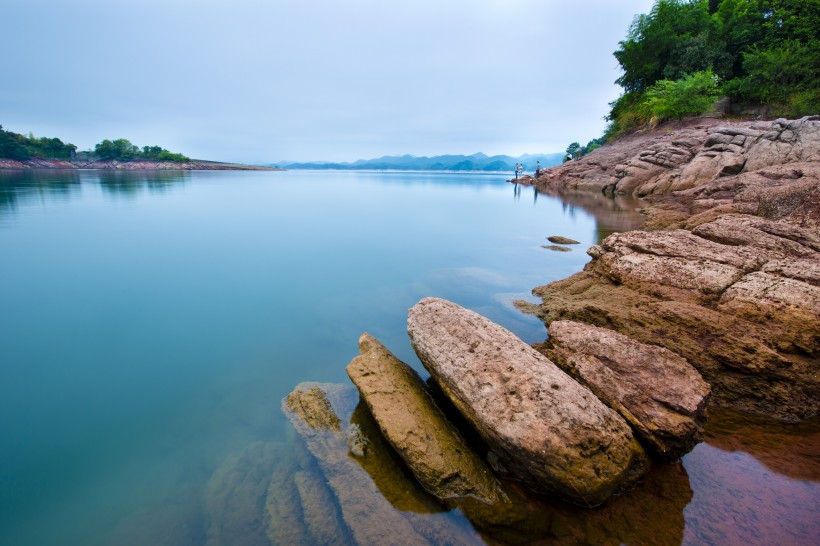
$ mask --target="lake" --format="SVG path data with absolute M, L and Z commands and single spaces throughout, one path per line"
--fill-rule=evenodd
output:
M 264 543 L 264 521 L 230 513 L 239 509 L 218 494 L 238 464 L 263 446 L 283 446 L 284 452 L 295 451 L 296 436 L 280 409 L 281 400 L 301 381 L 349 383 L 344 368 L 357 353 L 357 337 L 367 330 L 426 377 L 406 336 L 406 310 L 425 296 L 446 298 L 489 317 L 531 343 L 545 339 L 545 325 L 513 307 L 515 299 L 535 301 L 529 290 L 579 271 L 589 259 L 584 250 L 614 230 L 627 229 L 638 217 L 635 203 L 596 196 L 552 197 L 506 183 L 503 175 L 430 173 L 209 171 L 186 172 L 0 171 L 0 435 L 0 545 L 215 544 L 214 527 L 233 525 L 248 536 L 244 543 Z M 659 466 L 639 489 L 594 512 L 544 501 L 544 511 L 557 514 L 550 537 L 599 543 L 809 544 L 820 536 L 817 421 L 793 425 L 713 410 L 705 442 L 677 464 Z M 542 249 L 548 235 L 563 235 L 582 242 L 569 253 Z M 470 532 L 462 514 L 430 515 L 449 519 Z

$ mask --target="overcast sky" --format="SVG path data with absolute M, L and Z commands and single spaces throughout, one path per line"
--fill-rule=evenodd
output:
M 224 0 L 141 0 L 137 3 L 102 0 L 3 0 L 0 6 L 0 34 L 4 42 L 0 87 L 0 123 L 8 130 L 62 138 L 84 150 L 105 138 L 127 138 L 139 146 L 156 144 L 193 157 L 228 161 L 271 162 L 282 160 L 353 160 L 391 154 L 435 155 L 449 153 L 521 154 L 563 151 L 570 141 L 584 142 L 601 134 L 608 103 L 620 94 L 613 82 L 620 74 L 612 53 L 626 34 L 633 15 L 649 11 L 653 0 L 344 0 Z

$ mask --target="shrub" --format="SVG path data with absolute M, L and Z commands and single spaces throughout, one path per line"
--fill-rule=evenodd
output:
M 694 73 L 676 81 L 666 80 L 660 80 L 650 87 L 640 104 L 639 108 L 645 117 L 658 121 L 670 119 L 681 119 L 688 116 L 698 115 L 708 111 L 719 95 L 719 88 L 717 78 L 711 70 Z

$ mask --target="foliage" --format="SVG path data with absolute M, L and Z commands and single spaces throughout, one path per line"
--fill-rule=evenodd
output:
M 113 141 L 107 139 L 99 143 L 95 147 L 95 153 L 100 159 L 107 160 L 132 161 L 161 161 L 184 162 L 191 161 L 188 157 L 178 153 L 173 153 L 158 146 L 144 146 L 141 150 L 126 139 L 121 138 Z
M 604 136 L 609 138 L 657 119 L 672 118 L 701 113 L 707 97 L 716 97 L 719 92 L 701 74 L 713 73 L 724 83 L 722 91 L 733 100 L 759 104 L 777 115 L 803 115 L 820 113 L 820 41 L 817 23 L 820 19 L 820 0 L 656 0 L 650 12 L 636 17 L 614 55 L 624 72 L 616 82 L 624 88 L 624 94 L 610 105 L 609 126 Z M 680 100 L 675 100 L 674 93 L 683 90 L 690 94 Z
M 600 147 L 604 144 L 604 137 L 590 140 L 585 147 L 576 142 L 571 143 L 566 150 L 566 154 L 563 159 L 563 163 L 572 159 L 576 159 L 583 156 Z
M 667 80 L 660 80 L 648 89 L 641 104 L 642 110 L 654 120 L 659 121 L 670 119 L 681 119 L 685 117 L 702 114 L 710 108 L 718 96 L 719 90 L 717 82 L 717 77 L 711 70 L 697 72 L 675 81 Z
M 0 158 L 12 159 L 24 161 L 33 158 L 58 159 L 70 159 L 72 154 L 76 149 L 76 145 L 63 143 L 59 138 L 49 138 L 45 137 L 37 138 L 31 133 L 27 136 L 4 130 L 0 124 Z

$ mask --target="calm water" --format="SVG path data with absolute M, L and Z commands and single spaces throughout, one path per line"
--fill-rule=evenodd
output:
M 496 175 L 330 172 L 208 172 L 176 173 L 0 172 L 0 483 L 0 544 L 21 545 L 66 544 L 205 544 L 214 519 L 213 476 L 255 445 L 292 444 L 293 433 L 279 409 L 281 399 L 301 381 L 348 382 L 343 368 L 357 352 L 357 336 L 367 330 L 421 371 L 405 333 L 406 310 L 426 295 L 446 298 L 484 314 L 530 342 L 544 339 L 545 326 L 511 306 L 514 299 L 531 299 L 530 289 L 579 271 L 589 259 L 582 250 L 635 216 L 633 203 L 571 203 L 512 186 Z M 660 507 L 656 495 L 643 511 L 657 510 L 675 531 L 668 543 L 724 542 L 797 544 L 818 538 L 817 426 L 794 429 L 726 417 L 720 429 L 668 473 L 681 493 Z M 547 235 L 565 235 L 583 243 L 565 254 L 542 249 Z M 654 542 L 647 537 L 605 526 L 607 541 Z M 623 497 L 617 503 L 637 507 L 639 501 Z

